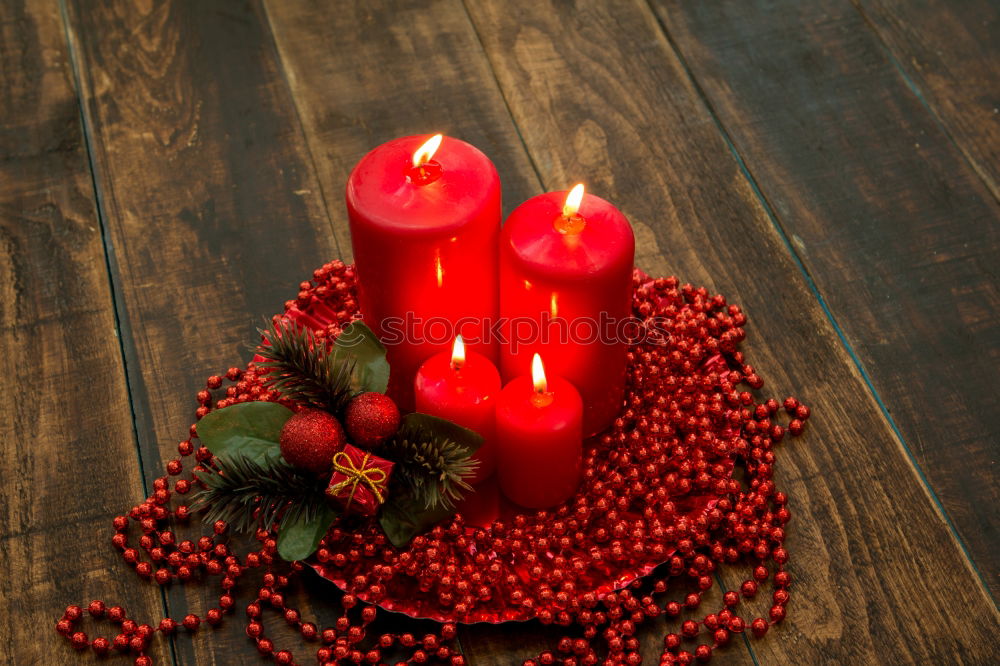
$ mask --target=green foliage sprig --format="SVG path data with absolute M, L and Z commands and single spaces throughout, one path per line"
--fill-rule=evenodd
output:
M 324 339 L 317 337 L 312 330 L 283 319 L 279 319 L 260 331 L 267 342 L 256 347 L 256 353 L 266 360 L 257 363 L 258 367 L 266 371 L 265 382 L 268 387 L 280 393 L 283 397 L 304 405 L 324 409 L 333 413 L 340 413 L 355 394 L 351 381 L 355 366 L 355 359 L 332 353 L 331 344 Z
M 393 479 L 404 486 L 409 495 L 426 509 L 452 509 L 472 487 L 469 483 L 479 463 L 471 457 L 483 440 L 479 435 L 445 420 L 418 413 L 405 416 L 398 432 L 382 446 L 378 454 L 396 462 Z

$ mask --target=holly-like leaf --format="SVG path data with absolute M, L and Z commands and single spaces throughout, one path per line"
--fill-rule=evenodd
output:
M 214 454 L 240 455 L 264 466 L 280 455 L 279 440 L 281 429 L 294 412 L 277 403 L 257 401 L 241 403 L 210 412 L 197 423 L 197 434 L 202 443 Z
M 358 319 L 346 326 L 336 340 L 333 352 L 336 359 L 353 360 L 354 364 L 351 382 L 353 393 L 374 392 L 383 393 L 387 390 L 390 369 L 386 356 L 386 349 L 367 325 Z
M 278 554 L 288 562 L 303 560 L 312 555 L 317 549 L 319 543 L 338 515 L 331 507 L 325 507 L 310 518 L 305 512 L 298 512 L 293 515 L 286 516 L 281 522 L 278 535 L 277 544 Z
M 423 504 L 408 495 L 394 496 L 381 507 L 379 518 L 379 522 L 388 540 L 397 548 L 403 548 L 411 541 L 413 537 L 426 531 L 439 522 L 453 515 L 453 510 L 442 508 L 425 509 Z

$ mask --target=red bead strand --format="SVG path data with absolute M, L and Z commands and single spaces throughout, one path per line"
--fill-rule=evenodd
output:
M 262 608 L 273 608 L 308 641 L 319 641 L 316 657 L 322 664 L 380 664 L 384 654 L 404 655 L 407 663 L 466 663 L 455 646 L 456 624 L 445 621 L 437 634 L 366 636 L 377 609 L 358 601 L 381 602 L 416 594 L 442 616 L 459 621 L 491 614 L 502 620 L 506 611 L 562 627 L 578 626 L 583 636 L 563 636 L 554 649 L 525 660 L 524 664 L 640 664 L 637 632 L 644 621 L 666 613 L 676 628 L 665 636 L 660 664 L 706 662 L 738 632 L 760 638 L 785 618 L 790 582 L 784 529 L 790 519 L 787 494 L 777 490 L 773 478 L 776 445 L 787 434 L 801 435 L 811 410 L 795 398 L 755 402 L 754 393 L 764 382 L 736 347 L 745 337 L 746 316 L 722 297 L 671 278 L 652 279 L 635 272 L 633 310 L 646 331 L 645 339 L 630 346 L 627 396 L 619 419 L 586 447 L 582 490 L 560 507 L 497 521 L 487 529 L 468 529 L 460 515 L 415 538 L 405 550 L 392 547 L 373 521 L 349 532 L 335 525 L 322 541 L 315 561 L 344 581 L 343 614 L 333 626 L 320 630 L 286 602 L 285 590 L 303 564 L 279 564 L 274 533 L 258 530 L 259 548 L 241 557 L 228 549 L 226 524 L 218 520 L 206 536 L 181 538 L 174 532 L 192 513 L 180 499 L 201 484 L 194 472 L 214 464 L 211 453 L 197 443 L 197 422 L 177 448 L 181 458 L 168 461 L 165 476 L 154 480 L 152 496 L 114 520 L 113 544 L 140 577 L 162 585 L 217 576 L 220 588 L 218 605 L 179 622 L 167 617 L 155 626 L 135 623 L 121 607 L 95 600 L 85 608 L 90 616 L 121 626 L 113 641 L 75 630 L 85 612 L 70 605 L 55 627 L 77 650 L 132 652 L 137 666 L 153 663 L 145 652 L 155 632 L 197 631 L 202 625 L 217 626 L 235 609 L 234 591 L 249 568 L 264 570 L 256 600 L 246 606 L 246 633 L 260 652 L 280 664 L 295 664 L 291 651 L 278 648 L 263 634 Z M 316 335 L 332 341 L 358 315 L 354 269 L 336 260 L 319 268 L 284 310 L 306 310 L 318 302 L 335 317 Z M 209 377 L 195 397 L 198 421 L 214 409 L 252 400 L 280 401 L 251 364 Z M 754 576 L 723 596 L 724 607 L 697 620 L 685 616 L 697 610 L 722 563 L 752 563 Z M 611 572 L 645 571 L 665 561 L 660 574 L 600 596 L 594 586 Z M 735 612 L 743 598 L 756 598 L 769 580 L 773 591 L 768 617 L 745 618 Z M 681 601 L 664 599 L 670 589 L 694 588 Z M 196 467 L 185 477 L 182 460 L 195 455 Z M 142 536 L 129 538 L 133 522 Z M 782 406 L 789 422 L 779 424 Z

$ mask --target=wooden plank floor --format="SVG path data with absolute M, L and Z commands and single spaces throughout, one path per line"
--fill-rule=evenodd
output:
M 799 395 L 815 410 L 804 438 L 785 443 L 775 475 L 793 498 L 789 540 L 794 591 L 788 620 L 762 639 L 716 651 L 715 664 L 1000 663 L 1000 523 L 997 460 L 1000 455 L 1000 186 L 1000 8 L 989 0 L 907 2 L 899 0 L 620 0 L 441 0 L 341 2 L 266 0 L 8 0 L 0 5 L 0 365 L 9 384 L 0 403 L 3 457 L 0 490 L 0 662 L 16 664 L 66 663 L 77 657 L 50 629 L 67 603 L 108 597 L 144 620 L 205 610 L 211 601 L 204 588 L 141 586 L 108 544 L 109 518 L 140 500 L 186 433 L 204 377 L 244 362 L 255 323 L 274 311 L 321 262 L 351 256 L 342 189 L 351 167 L 368 149 L 395 136 L 439 130 L 472 142 L 494 159 L 503 180 L 505 213 L 532 194 L 581 181 L 622 208 L 635 226 L 640 268 L 710 287 L 745 307 L 751 322 L 744 351 L 768 382 L 764 392 Z M 156 646 L 156 664 L 262 664 L 238 619 Z M 513 664 L 552 644 L 559 634 L 531 625 L 463 628 L 460 641 L 470 664 Z M 337 593 L 318 584 L 294 593 L 300 609 L 323 626 L 338 615 Z M 663 634 L 643 633 L 644 663 L 656 663 Z M 723 585 L 737 587 L 741 572 L 722 571 Z

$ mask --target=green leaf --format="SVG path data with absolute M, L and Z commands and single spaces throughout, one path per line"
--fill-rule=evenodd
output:
M 404 432 L 409 429 L 419 430 L 432 433 L 436 438 L 449 440 L 468 450 L 470 455 L 478 450 L 483 442 L 483 437 L 477 433 L 461 426 L 451 421 L 434 416 L 417 412 L 413 412 L 405 415 L 402 419 L 400 431 Z
M 379 519 L 380 524 L 389 541 L 397 548 L 404 548 L 413 537 L 426 531 L 439 522 L 453 515 L 453 510 L 444 508 L 424 509 L 421 503 L 405 494 L 401 497 L 397 496 L 384 504 L 381 508 Z
M 386 357 L 386 349 L 367 325 L 358 319 L 346 326 L 336 340 L 333 352 L 336 359 L 341 360 L 353 359 L 355 364 L 351 382 L 354 393 L 371 392 L 383 393 L 387 390 L 390 369 Z
M 330 507 L 326 507 L 309 520 L 304 512 L 300 512 L 283 520 L 279 529 L 277 544 L 278 553 L 285 560 L 290 562 L 306 559 L 316 551 L 319 543 L 337 516 L 336 512 Z
M 202 418 L 197 425 L 197 433 L 200 440 L 215 455 L 225 454 L 232 455 L 237 454 L 263 465 L 268 465 L 275 457 L 280 456 L 279 440 L 281 429 L 293 412 L 282 405 L 272 402 L 257 401 L 240 403 L 211 412 Z

